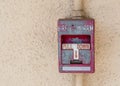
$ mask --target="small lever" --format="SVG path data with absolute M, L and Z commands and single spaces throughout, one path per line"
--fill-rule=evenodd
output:
M 62 49 L 73 49 L 73 60 L 70 60 L 70 64 L 82 64 L 82 61 L 78 58 L 80 57 L 79 53 L 79 49 L 90 49 L 90 44 L 84 44 L 86 43 L 82 44 L 62 44 Z

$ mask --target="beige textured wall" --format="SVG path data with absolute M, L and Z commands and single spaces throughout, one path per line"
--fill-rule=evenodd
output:
M 93 74 L 85 74 L 84 77 L 84 82 L 85 80 L 84 86 L 120 86 L 120 0 L 86 0 L 85 6 L 86 8 L 86 10 L 91 17 L 95 18 L 96 22 L 95 44 L 96 54 L 95 52 L 96 58 L 96 72 Z
M 57 51 L 57 31 L 56 27 L 57 19 L 71 15 L 72 5 L 72 0 L 0 0 L 0 86 L 73 86 L 74 82 L 74 76 L 71 74 L 62 74 L 58 73 Z M 119 68 L 120 62 L 120 28 L 119 30 L 120 24 L 120 0 L 85 0 L 85 8 L 88 14 L 96 20 L 96 57 L 96 72 L 93 74 L 84 74 L 84 86 L 120 86 L 120 66 Z

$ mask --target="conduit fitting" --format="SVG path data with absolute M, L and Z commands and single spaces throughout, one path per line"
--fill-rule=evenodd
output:
M 73 10 L 72 12 L 72 16 L 77 18 L 78 17 L 82 17 L 80 18 L 85 17 L 85 12 L 82 10 Z
M 84 7 L 83 0 L 74 0 L 73 2 L 73 6 L 72 17 L 75 18 L 83 18 L 85 15 L 85 13 L 83 9 Z

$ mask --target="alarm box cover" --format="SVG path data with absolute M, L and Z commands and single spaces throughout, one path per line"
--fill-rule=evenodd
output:
M 95 65 L 94 50 L 94 19 L 59 19 L 58 22 L 58 56 L 59 68 L 59 72 L 64 73 L 93 73 L 95 69 Z

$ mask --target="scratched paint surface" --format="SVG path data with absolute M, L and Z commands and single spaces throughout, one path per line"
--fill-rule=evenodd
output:
M 92 41 L 94 40 L 93 37 L 94 39 L 93 35 L 93 31 L 94 25 L 93 20 L 59 20 L 58 23 L 58 38 L 59 36 L 58 41 L 58 57 L 60 66 L 60 70 L 62 70 L 62 65 L 60 64 L 72 66 L 72 64 L 70 64 L 70 61 L 74 58 L 74 54 L 76 54 L 72 52 L 74 51 L 72 50 L 61 49 L 62 44 L 67 43 L 65 44 L 69 43 L 67 44 L 71 43 L 70 44 L 74 43 L 77 44 L 82 44 L 86 43 L 90 44 L 91 49 L 92 52 L 93 47 Z M 90 64 L 94 61 L 91 60 L 93 60 L 92 58 L 94 55 L 94 53 L 89 51 L 91 50 L 90 49 L 82 50 L 83 49 L 79 50 L 79 55 L 78 60 L 82 61 L 82 64 Z M 92 53 L 92 57 L 91 55 Z

